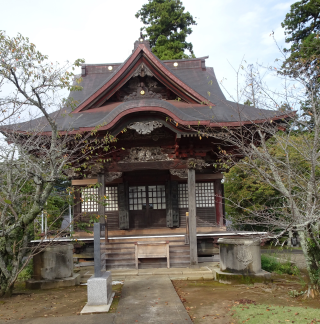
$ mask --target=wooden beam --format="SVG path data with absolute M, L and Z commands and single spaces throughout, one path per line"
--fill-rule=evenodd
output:
M 222 187 L 221 180 L 215 180 L 214 183 L 215 204 L 216 212 L 216 217 L 217 225 L 219 226 L 223 226 L 223 206 Z
M 219 173 L 214 173 L 216 174 L 211 173 L 213 174 L 196 174 L 196 180 L 208 180 L 223 179 L 223 174 Z
M 98 179 L 81 179 L 77 180 L 72 180 L 72 186 L 76 186 L 87 185 L 94 184 L 98 183 Z
M 189 231 L 190 253 L 190 263 L 191 267 L 193 266 L 197 266 L 198 264 L 197 245 L 197 238 L 196 215 L 196 189 L 195 174 L 195 170 L 193 169 L 188 169 L 188 192 L 189 214 Z

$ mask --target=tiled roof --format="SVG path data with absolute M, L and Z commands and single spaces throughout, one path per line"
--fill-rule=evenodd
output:
M 206 57 L 194 59 L 177 60 L 167 61 L 161 61 L 157 58 L 149 51 L 153 57 L 160 65 L 164 71 L 171 72 L 177 80 L 180 80 L 182 85 L 190 88 L 211 103 L 209 104 L 202 103 L 196 104 L 192 104 L 180 101 L 151 99 L 138 100 L 134 100 L 126 102 L 114 102 L 97 108 L 93 108 L 75 113 L 68 109 L 61 112 L 54 113 L 51 115 L 57 117 L 57 123 L 60 130 L 65 130 L 85 128 L 94 128 L 95 126 L 103 124 L 105 129 L 109 129 L 125 116 L 131 113 L 156 111 L 160 114 L 165 115 L 184 124 L 195 124 L 199 122 L 209 124 L 216 126 L 228 124 L 238 124 L 244 122 L 260 121 L 271 118 L 286 116 L 287 114 L 276 111 L 264 110 L 235 103 L 227 100 L 221 90 L 212 67 L 205 67 L 205 61 Z M 80 84 L 84 90 L 70 93 L 70 96 L 77 101 L 79 106 L 86 101 L 110 81 L 132 56 L 130 56 L 124 63 L 96 64 L 89 64 L 83 66 L 84 75 Z M 49 131 L 50 129 L 45 126 L 45 120 L 40 118 L 26 123 L 15 125 L 15 127 L 21 130 L 29 130 L 30 128 L 41 127 L 42 131 Z M 112 70 L 107 69 L 112 65 Z

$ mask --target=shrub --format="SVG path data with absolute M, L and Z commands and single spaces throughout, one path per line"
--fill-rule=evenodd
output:
M 19 273 L 17 281 L 25 281 L 31 279 L 33 274 L 33 260 L 30 260 L 30 261 L 26 267 Z
M 270 272 L 274 272 L 278 274 L 282 274 L 297 275 L 299 272 L 298 268 L 294 265 L 288 260 L 283 261 L 285 262 L 280 262 L 275 256 L 263 254 L 261 256 L 261 266 L 263 270 Z

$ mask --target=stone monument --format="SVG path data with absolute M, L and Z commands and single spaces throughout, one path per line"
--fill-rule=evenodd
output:
M 73 244 L 67 243 L 69 244 L 57 244 L 49 246 L 33 256 L 33 279 L 26 281 L 26 289 L 48 289 L 79 285 L 80 283 L 80 274 L 73 274 Z
M 84 308 L 82 309 L 81 314 L 85 314 L 98 313 L 108 312 L 110 308 L 114 294 L 112 291 L 112 281 L 111 272 L 105 270 L 105 265 L 101 258 L 100 231 L 101 223 L 95 223 L 94 226 L 94 275 L 89 278 L 87 282 L 87 295 L 88 301 Z

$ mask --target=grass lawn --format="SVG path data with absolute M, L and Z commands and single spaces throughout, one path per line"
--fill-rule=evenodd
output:
M 232 307 L 231 312 L 233 313 L 232 317 L 237 321 L 233 322 L 235 323 L 261 324 L 266 323 L 270 324 L 287 323 L 315 323 L 320 322 L 320 309 L 316 309 L 308 307 L 291 307 L 270 305 L 260 304 L 246 304 L 245 301 L 242 305 L 238 302 L 239 305 Z
M 230 285 L 222 284 L 216 281 L 182 281 L 174 280 L 173 284 L 192 321 L 196 324 L 224 324 L 257 323 L 261 324 L 284 323 L 320 323 L 320 300 L 319 296 L 314 299 L 305 299 L 300 295 L 294 296 L 293 292 L 299 292 L 305 289 L 304 284 L 298 276 L 273 274 L 274 283 L 265 284 L 243 285 L 245 284 Z

